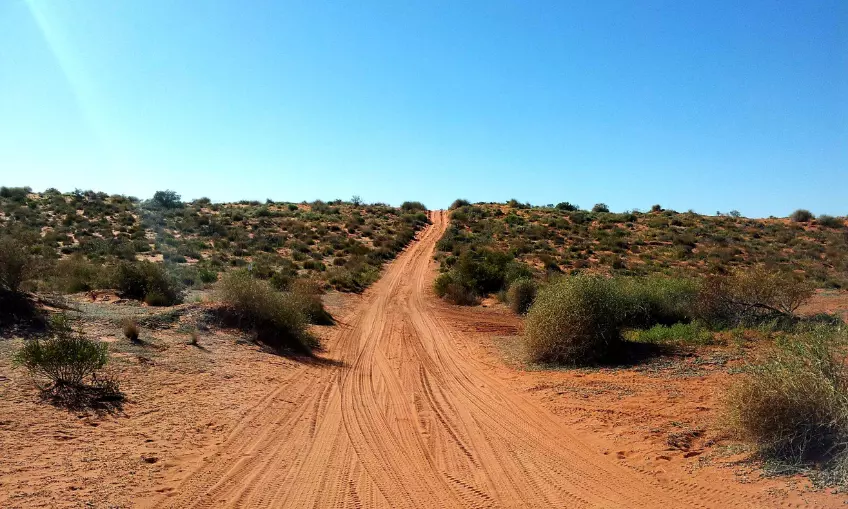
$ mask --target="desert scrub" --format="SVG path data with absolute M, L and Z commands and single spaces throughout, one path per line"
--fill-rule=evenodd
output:
M 253 331 L 256 335 L 257 340 L 272 347 L 307 352 L 316 347 L 318 342 L 307 332 L 308 319 L 304 312 L 304 307 L 302 299 L 289 292 L 278 292 L 266 281 L 252 278 L 246 271 L 234 271 L 225 275 L 216 286 L 215 292 L 217 300 L 223 304 L 220 313 L 226 322 L 240 328 Z
M 133 319 L 129 318 L 125 318 L 122 322 L 122 332 L 126 338 L 133 342 L 137 342 L 139 338 L 140 332 L 139 328 L 137 324 Z
M 635 327 L 651 327 L 657 324 L 668 325 L 691 321 L 697 315 L 697 305 L 700 288 L 699 281 L 691 278 L 678 278 L 653 275 L 644 277 L 620 277 L 614 278 L 618 290 L 627 304 L 627 313 L 623 318 L 627 325 Z
M 180 282 L 166 272 L 162 265 L 146 261 L 138 262 L 122 262 L 117 266 L 114 277 L 114 284 L 124 297 L 141 300 L 152 306 L 167 306 L 182 302 L 183 290 Z
M 743 325 L 752 325 L 777 318 L 782 318 L 791 322 L 796 319 L 795 311 L 811 297 L 814 290 L 811 284 L 792 272 L 775 270 L 760 266 L 748 268 L 739 268 L 725 275 L 710 275 L 701 283 L 698 298 L 698 315 L 715 327 Z
M 535 302 L 528 312 L 525 324 L 525 343 L 531 361 L 574 365 L 590 364 L 606 356 L 620 339 L 620 322 L 624 311 L 624 303 L 613 281 L 604 277 L 582 275 L 559 278 L 541 290 Z
M 517 314 L 526 314 L 535 300 L 537 292 L 537 287 L 535 282 L 528 278 L 522 278 L 512 282 L 507 290 L 506 299 L 511 309 Z
M 14 357 L 14 362 L 28 370 L 34 382 L 44 395 L 63 405 L 73 407 L 87 406 L 107 400 L 116 401 L 122 398 L 118 382 L 112 377 L 97 377 L 109 360 L 107 344 L 90 339 L 80 330 L 73 329 L 65 315 L 57 315 L 52 318 L 49 336 L 45 339 L 28 340 Z
M 730 388 L 726 397 L 726 421 L 739 438 L 754 445 L 764 457 L 795 465 L 812 462 L 821 462 L 844 468 L 848 441 L 848 369 L 845 364 L 846 351 L 846 332 L 844 328 L 818 326 L 806 332 L 780 339 L 772 350 L 763 358 L 749 366 L 746 373 Z

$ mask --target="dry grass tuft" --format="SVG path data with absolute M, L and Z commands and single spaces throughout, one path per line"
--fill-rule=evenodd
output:
M 780 340 L 773 350 L 758 362 L 749 367 L 749 372 L 728 391 L 726 417 L 728 425 L 742 439 L 755 445 L 764 457 L 795 465 L 813 462 L 821 462 L 839 466 L 845 462 L 848 443 L 848 368 L 845 363 L 847 336 L 844 328 L 819 326 L 809 331 Z

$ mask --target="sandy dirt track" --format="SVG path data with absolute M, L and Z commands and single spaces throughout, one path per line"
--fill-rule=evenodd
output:
M 604 507 L 775 507 L 775 499 L 761 499 L 732 485 L 702 486 L 680 480 L 664 480 L 621 465 L 599 452 L 602 448 L 571 432 L 565 423 L 491 373 L 488 365 L 459 348 L 430 290 L 437 269 L 432 257 L 435 244 L 448 225 L 445 212 L 432 212 L 432 223 L 407 250 L 389 265 L 382 279 L 367 291 L 356 311 L 349 316 L 328 344 L 323 361 L 298 365 L 247 413 L 215 453 L 184 479 L 160 490 L 164 495 L 150 503 L 156 507 L 310 507 L 319 508 L 376 507 L 397 508 L 420 507 Z

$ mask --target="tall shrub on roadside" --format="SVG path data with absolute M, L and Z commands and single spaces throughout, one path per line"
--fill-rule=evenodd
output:
M 620 339 L 620 323 L 625 304 L 612 280 L 598 276 L 582 275 L 557 279 L 540 291 L 533 306 L 529 310 L 525 324 L 525 340 L 530 359 L 537 362 L 547 362 L 574 365 L 590 364 L 603 358 Z

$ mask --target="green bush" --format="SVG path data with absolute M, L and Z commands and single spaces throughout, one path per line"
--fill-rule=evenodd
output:
M 620 339 L 620 323 L 626 306 L 613 280 L 597 276 L 581 275 L 559 278 L 541 290 L 529 312 L 525 324 L 525 342 L 530 359 L 537 362 L 547 362 L 574 365 L 584 365 L 597 361 L 606 356 Z
M 561 202 L 556 205 L 556 209 L 566 211 L 575 211 L 579 210 L 579 206 L 572 204 L 569 202 Z
M 452 210 L 456 209 L 461 207 L 470 205 L 470 201 L 463 199 L 457 199 L 450 205 L 449 209 Z
M 406 201 L 401 204 L 401 209 L 406 212 L 415 212 L 417 211 L 426 212 L 426 207 L 423 203 L 416 201 Z
M 167 273 L 163 265 L 147 261 L 138 262 L 121 262 L 115 271 L 114 282 L 116 289 L 125 297 L 144 301 L 153 306 L 167 306 L 182 302 L 183 291 L 179 282 Z
M 657 324 L 670 325 L 681 322 L 688 322 L 696 317 L 698 297 L 700 288 L 698 283 L 695 279 L 676 278 L 660 276 L 648 276 L 646 277 L 620 277 L 615 279 L 615 283 L 626 305 L 626 314 L 623 318 L 623 325 L 634 327 L 650 327 Z
M 178 208 L 182 206 L 181 198 L 179 194 L 171 190 L 166 190 L 164 191 L 156 191 L 151 201 L 155 206 L 167 209 L 171 209 Z
M 602 212 L 609 212 L 609 208 L 606 204 L 602 203 L 598 203 L 593 206 L 592 211 L 593 212 L 597 213 Z
M 517 314 L 526 314 L 532 305 L 536 297 L 537 291 L 537 286 L 533 280 L 525 278 L 515 280 L 511 283 L 507 292 L 507 301 L 513 311 Z
M 830 228 L 841 228 L 845 226 L 844 219 L 822 214 L 817 219 L 817 223 L 822 226 Z
M 61 390 L 66 387 L 78 387 L 90 381 L 108 361 L 108 345 L 89 339 L 80 331 L 74 331 L 64 316 L 60 315 L 53 320 L 52 338 L 28 340 L 15 356 L 16 363 L 26 368 L 43 390 Z M 44 385 L 45 380 L 49 385 Z
M 308 318 L 305 314 L 303 299 L 288 292 L 278 292 L 266 281 L 253 278 L 245 271 L 234 271 L 225 275 L 216 285 L 216 297 L 225 306 L 220 310 L 225 320 L 241 328 L 255 331 L 258 341 L 273 347 L 307 352 L 317 346 L 317 341 L 307 331 Z
M 106 287 L 109 283 L 107 274 L 103 266 L 92 262 L 88 260 L 82 255 L 78 253 L 68 258 L 61 260 L 56 264 L 55 275 L 53 282 L 56 289 L 65 293 L 75 293 L 89 291 L 94 289 Z
M 807 222 L 811 221 L 815 217 L 810 211 L 803 209 L 797 209 L 789 216 L 792 221 L 797 222 Z
M 848 439 L 848 369 L 845 364 L 846 352 L 846 330 L 829 327 L 817 327 L 808 332 L 779 341 L 776 347 L 762 359 L 748 367 L 747 373 L 732 386 L 727 395 L 727 421 L 742 439 L 755 444 L 763 455 L 793 464 L 834 460 L 840 460 L 844 464 Z

